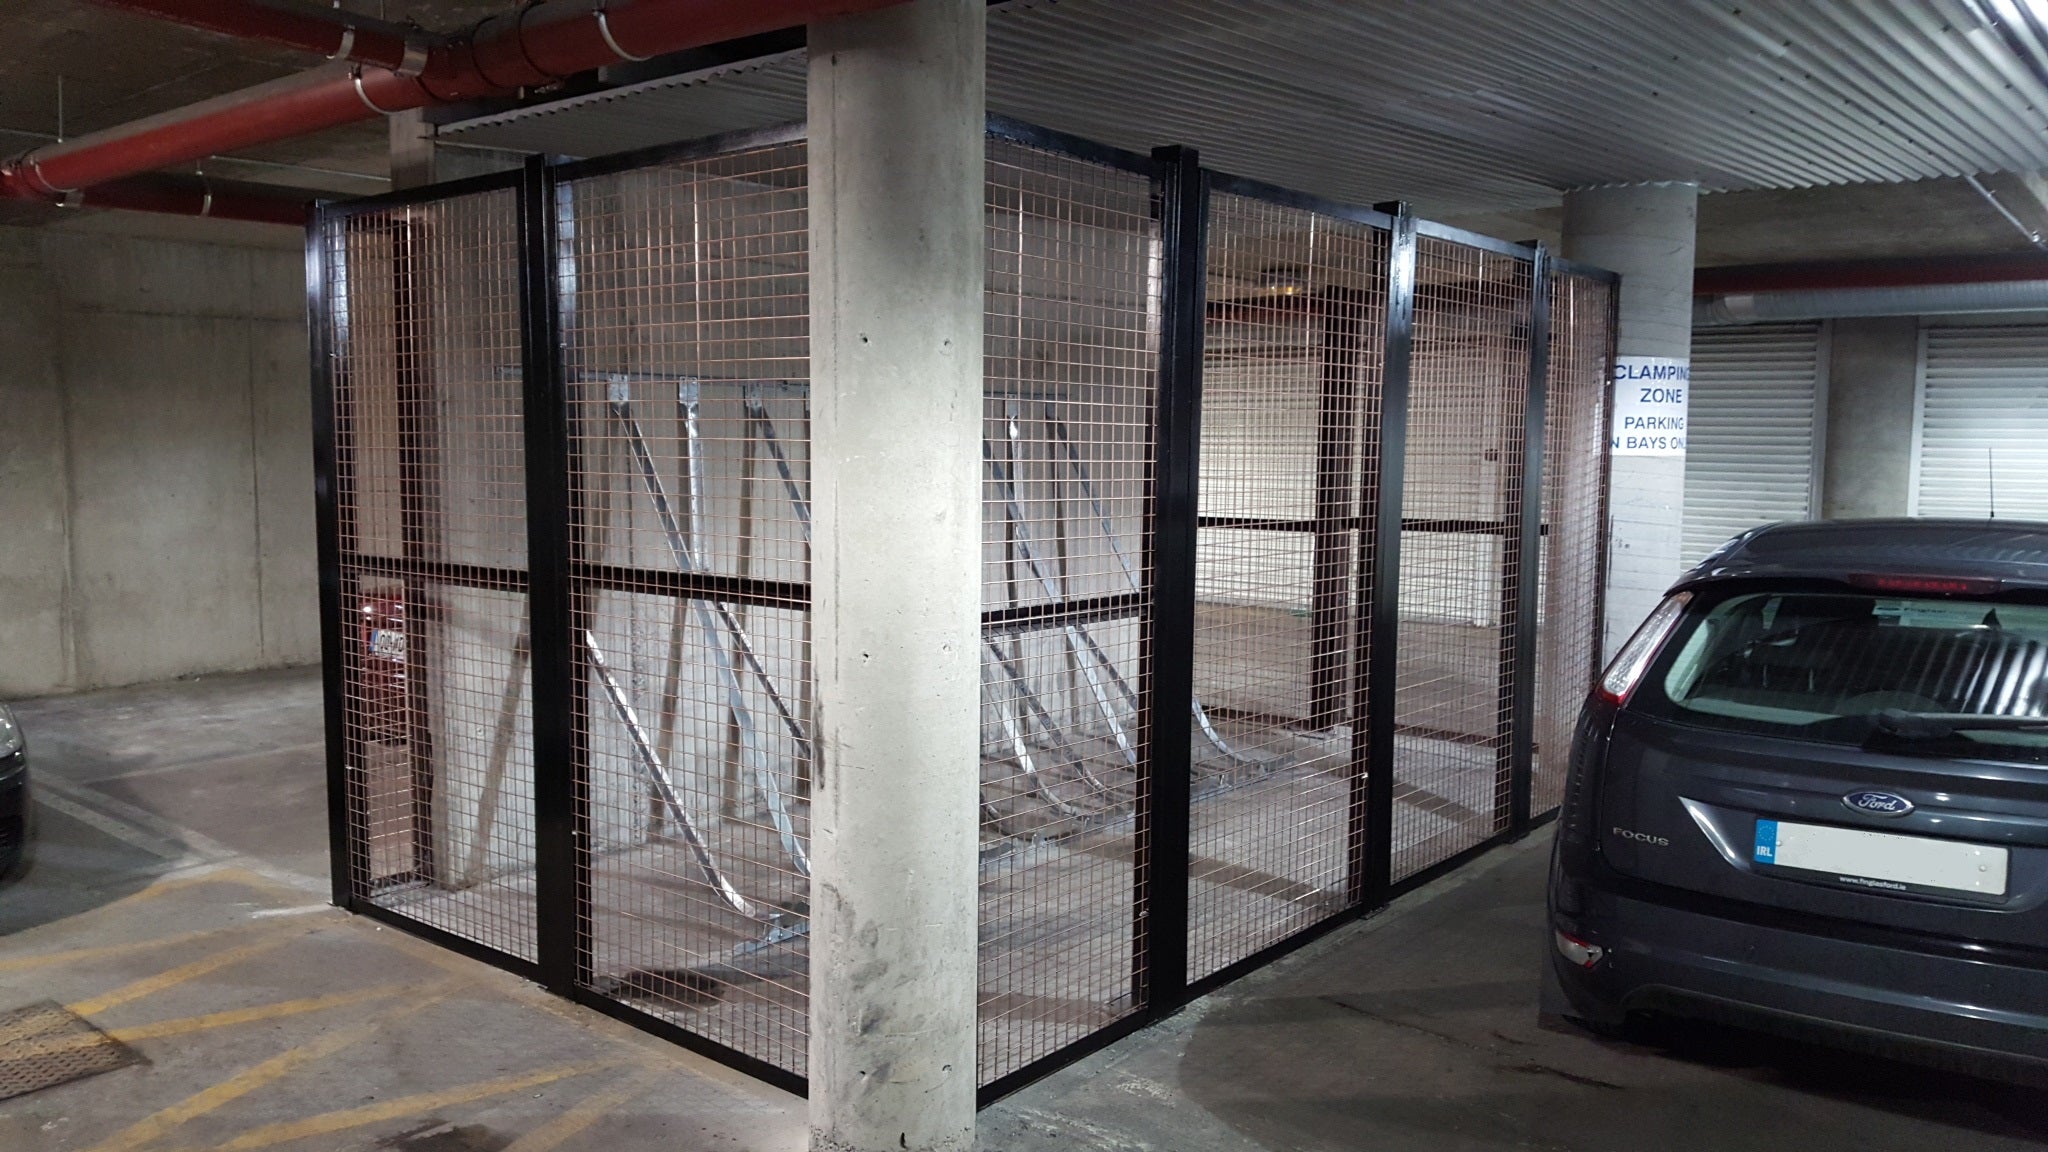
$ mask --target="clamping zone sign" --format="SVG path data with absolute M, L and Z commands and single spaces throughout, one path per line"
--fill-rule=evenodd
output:
M 1632 356 L 1615 358 L 1614 407 L 1611 435 L 1612 455 L 1682 457 L 1686 454 L 1690 360 Z

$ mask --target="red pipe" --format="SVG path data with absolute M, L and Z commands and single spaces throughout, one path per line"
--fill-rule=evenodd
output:
M 116 179 L 352 122 L 370 115 L 355 91 L 348 66 L 321 68 L 38 149 L 0 168 L 0 191 L 15 197 L 62 199 L 67 193 Z
M 340 126 L 377 115 L 541 86 L 599 67 L 890 6 L 901 0 L 549 0 L 480 22 L 466 34 L 433 42 L 417 77 L 370 65 L 330 66 L 216 98 L 119 127 L 39 148 L 0 168 L 0 194 L 20 198 L 61 198 L 69 192 L 134 174 Z M 231 11 L 251 8 L 250 4 L 225 0 L 216 7 L 225 26 Z
M 80 194 L 74 203 L 79 207 L 136 210 L 303 227 L 311 217 L 313 202 L 307 198 L 278 192 L 276 186 L 151 174 L 100 184 Z
M 103 5 L 216 33 L 256 40 L 300 51 L 397 70 L 417 70 L 433 38 L 416 30 L 336 9 L 312 8 L 277 0 L 99 0 Z
M 1931 285 L 2048 280 L 2048 256 L 2038 252 L 2015 252 L 1964 256 L 1922 257 L 1822 262 L 1745 265 L 1701 268 L 1695 272 L 1694 295 L 1706 297 L 1792 291 L 1911 287 Z

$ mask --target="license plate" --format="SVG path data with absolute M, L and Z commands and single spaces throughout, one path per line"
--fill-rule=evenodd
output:
M 1828 874 L 1840 882 L 1881 891 L 1936 890 L 2000 897 L 2007 893 L 2009 852 L 2004 848 L 1910 835 L 1761 819 L 1757 820 L 1753 860 L 1759 864 Z
M 406 651 L 405 633 L 401 630 L 393 629 L 374 629 L 371 634 L 370 651 L 372 656 L 388 661 L 403 662 Z

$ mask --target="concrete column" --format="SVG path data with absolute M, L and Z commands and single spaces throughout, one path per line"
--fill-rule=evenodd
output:
M 1821 515 L 1828 518 L 1905 517 L 1908 508 L 1919 360 L 1919 318 L 1913 317 L 1840 319 L 1832 323 L 1826 417 Z
M 424 109 L 413 109 L 387 116 L 392 188 L 398 190 L 518 168 L 523 162 L 522 154 L 489 149 L 452 147 L 437 140 L 434 126 L 426 121 Z
M 1565 194 L 1561 250 L 1566 257 L 1620 273 L 1618 355 L 1689 359 L 1698 187 L 1687 182 L 1577 190 Z M 1682 457 L 1616 456 L 1611 470 L 1611 514 L 1605 652 L 1612 654 L 1656 604 L 1666 588 L 1679 575 L 1685 463 Z
M 60 690 L 75 685 L 71 557 L 72 490 L 68 404 L 59 362 L 62 343 L 57 281 L 45 263 L 42 230 L 0 226 L 0 520 L 5 542 L 0 544 L 0 654 L 0 699 Z M 151 570 L 145 559 L 138 557 L 140 571 Z
M 817 1152 L 964 1152 L 973 1145 L 975 1092 L 983 386 L 985 7 L 981 0 L 918 0 L 809 28 L 810 283 L 815 525 L 812 575 L 821 758 L 813 804 L 810 1087 L 811 1147 Z

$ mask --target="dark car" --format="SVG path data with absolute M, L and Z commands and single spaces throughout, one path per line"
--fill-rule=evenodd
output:
M 1637 1013 L 1701 1017 L 2033 1080 L 2048 1066 L 2048 523 L 1898 520 L 1776 525 L 1734 539 L 1688 574 L 1610 664 L 1579 720 L 1551 870 L 1545 1008 L 1606 1031 Z
M 4 703 L 0 703 L 0 879 L 5 879 L 20 870 L 27 860 L 30 828 L 30 809 L 26 741 L 13 714 Z

